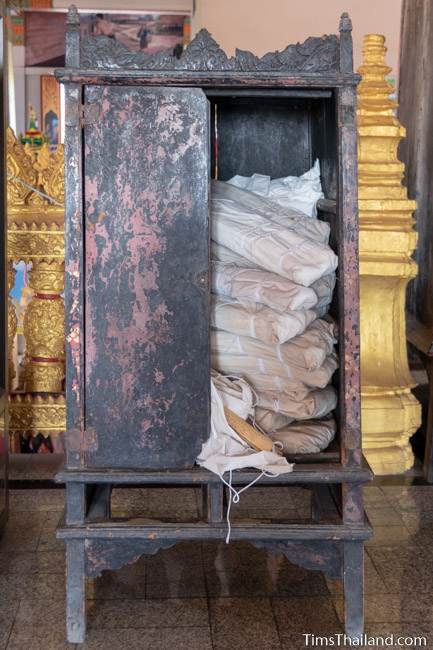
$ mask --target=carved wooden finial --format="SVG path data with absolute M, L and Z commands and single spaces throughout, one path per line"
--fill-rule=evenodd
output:
M 70 5 L 68 9 L 67 18 L 66 23 L 68 27 L 74 27 L 79 26 L 79 14 L 76 6 L 74 5 Z
M 353 48 L 351 31 L 352 33 L 352 23 L 348 13 L 344 12 L 341 16 L 339 25 L 340 39 L 340 71 L 343 73 L 353 73 Z
M 79 67 L 80 53 L 80 18 L 76 5 L 71 5 L 68 10 L 66 25 L 67 25 L 66 36 L 66 54 L 65 59 L 67 67 Z
M 352 22 L 347 12 L 344 12 L 341 16 L 339 26 L 339 31 L 342 32 L 351 32 L 352 30 Z

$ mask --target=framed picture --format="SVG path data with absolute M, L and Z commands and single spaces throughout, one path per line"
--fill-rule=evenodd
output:
M 92 13 L 80 12 L 80 18 L 81 36 L 88 36 L 105 35 L 124 44 L 129 50 L 153 53 L 166 49 L 179 49 L 189 41 L 190 25 L 190 16 L 185 14 L 149 14 Z M 25 67 L 63 67 L 65 63 L 65 47 L 66 13 L 53 11 L 25 11 Z
M 56 145 L 60 143 L 60 117 L 61 113 L 60 104 L 60 87 L 54 76 L 50 75 L 41 75 L 40 79 L 41 99 L 41 123 L 40 128 L 42 132 L 48 136 L 49 144 Z

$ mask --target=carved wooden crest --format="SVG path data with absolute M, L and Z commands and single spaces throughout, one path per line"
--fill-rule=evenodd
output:
M 289 45 L 284 50 L 267 53 L 262 57 L 258 57 L 250 52 L 237 49 L 234 56 L 228 57 L 206 29 L 202 29 L 192 41 L 179 58 L 175 57 L 170 49 L 151 55 L 139 52 L 132 52 L 121 43 L 112 38 L 104 36 L 88 37 L 83 40 L 81 45 L 80 60 L 81 67 L 95 69 L 144 69 L 153 70 L 243 72 L 339 72 L 340 42 L 336 35 L 308 38 L 305 42 Z

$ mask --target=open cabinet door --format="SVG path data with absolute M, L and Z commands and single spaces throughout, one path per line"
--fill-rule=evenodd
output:
M 84 309 L 85 383 L 84 412 L 86 447 L 85 466 L 92 467 L 164 469 L 192 467 L 209 430 L 209 171 L 209 103 L 201 89 L 121 86 L 87 86 L 84 90 L 84 130 L 83 153 L 84 175 Z
M 1 118 L 0 135 L 0 170 L 1 175 L 0 194 L 0 273 L 1 280 L 0 287 L 0 303 L 1 307 L 0 316 L 0 533 L 7 519 L 8 505 L 7 485 L 8 461 L 7 402 L 8 398 L 7 363 L 7 351 L 6 347 L 7 335 L 7 296 L 8 298 L 6 259 L 6 222 L 7 218 L 6 209 L 6 127 L 5 112 L 6 106 L 5 98 L 7 94 L 4 52 L 4 13 L 0 18 L 0 84 L 2 91 L 0 95 L 0 114 Z

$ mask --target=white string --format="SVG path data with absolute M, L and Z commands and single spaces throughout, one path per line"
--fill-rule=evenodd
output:
M 225 480 L 222 474 L 219 475 L 221 480 L 229 490 L 229 499 L 227 509 L 226 517 L 228 529 L 225 541 L 226 545 L 230 542 L 231 530 L 230 514 L 232 502 L 236 504 L 240 502 L 240 494 L 250 488 L 264 476 L 270 478 L 274 477 L 274 475 L 263 470 L 261 472 L 255 479 L 239 490 L 236 490 L 232 485 L 232 471 L 230 468 L 229 473 L 229 483 Z M 273 452 L 275 447 L 278 447 L 282 449 L 282 443 L 278 441 L 273 443 Z
M 230 540 L 231 532 L 230 511 L 232 502 L 236 504 L 239 503 L 241 493 L 251 487 L 259 480 L 264 476 L 273 476 L 263 471 L 252 481 L 248 484 L 239 490 L 236 490 L 232 485 L 232 471 L 230 468 L 229 473 L 229 483 L 225 480 L 222 474 L 219 475 L 221 480 L 227 486 L 229 490 L 229 498 L 226 516 L 228 530 L 225 542 L 228 544 Z

